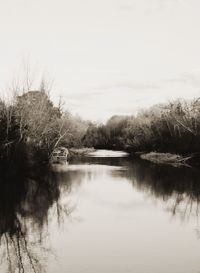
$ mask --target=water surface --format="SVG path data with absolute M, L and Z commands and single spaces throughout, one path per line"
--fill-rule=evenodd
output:
M 199 182 L 200 174 L 198 170 L 189 168 L 178 168 L 158 166 L 117 153 L 111 153 L 99 151 L 91 156 L 71 161 L 69 165 L 55 165 L 52 171 L 43 171 L 37 176 L 33 174 L 28 176 L 25 183 L 19 182 L 20 187 L 6 188 L 2 190 L 0 214 L 1 250 L 3 259 L 1 272 L 25 272 L 72 273 L 179 273 L 200 272 L 200 242 L 199 238 L 200 232 L 198 217 L 199 209 L 200 186 Z

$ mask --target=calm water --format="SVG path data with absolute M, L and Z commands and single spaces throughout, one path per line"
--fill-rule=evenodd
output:
M 86 273 L 181 273 L 200 272 L 200 225 L 198 220 L 200 191 L 200 173 L 197 169 L 187 168 L 180 169 L 153 165 L 146 162 L 128 158 L 125 154 L 115 153 L 106 153 L 106 158 L 101 150 L 94 155 L 77 160 L 67 165 L 55 165 L 52 170 L 37 170 L 15 179 L 5 176 L 1 179 L 0 206 L 1 263 L 0 272 L 9 272 Z

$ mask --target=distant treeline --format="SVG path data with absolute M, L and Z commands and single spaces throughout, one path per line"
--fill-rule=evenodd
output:
M 200 153 L 200 98 L 189 102 L 183 100 L 178 100 L 171 103 L 160 105 L 156 105 L 148 110 L 140 112 L 137 116 L 112 116 L 105 125 L 90 125 L 84 138 L 85 145 L 89 147 L 92 146 L 96 148 L 117 149 L 127 150 L 133 152 L 147 152 L 152 151 L 178 153 L 183 154 Z
M 0 160 L 7 161 L 5 160 L 20 159 L 32 160 L 37 159 L 48 160 L 54 148 L 58 146 L 74 147 L 78 147 L 82 146 L 82 139 L 89 125 L 88 122 L 83 121 L 78 117 L 73 117 L 70 113 L 62 111 L 61 106 L 55 107 L 50 99 L 48 93 L 43 90 L 38 91 L 33 91 L 25 92 L 20 95 L 17 95 L 13 98 L 11 103 L 7 103 L 1 99 L 0 104 Z
M 42 90 L 24 92 L 20 95 L 15 95 L 10 104 L 0 99 L 0 160 L 6 162 L 6 160 L 19 159 L 23 159 L 32 161 L 40 159 L 44 161 L 49 159 L 53 150 L 59 146 L 72 147 L 79 148 L 84 146 L 89 147 L 109 149 L 120 149 L 132 152 L 148 152 L 152 151 L 161 152 L 167 152 L 183 154 L 200 153 L 200 98 L 189 102 L 183 100 L 179 100 L 166 104 L 153 106 L 148 110 L 142 111 L 136 116 L 114 116 L 109 119 L 105 125 L 101 124 L 97 125 L 70 114 L 69 112 L 63 111 L 60 104 L 55 107 L 50 98 L 48 93 Z

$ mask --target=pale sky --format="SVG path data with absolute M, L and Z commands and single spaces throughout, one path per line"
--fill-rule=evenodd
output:
M 150 106 L 156 103 L 168 101 L 179 97 L 190 98 L 200 95 L 200 0 L 195 0 L 45 0 L 0 0 L 0 85 L 1 93 L 6 94 L 8 84 L 20 73 L 21 65 L 28 58 L 36 74 L 43 73 L 53 80 L 52 99 L 56 101 L 60 95 L 66 103 L 65 108 L 85 118 L 95 120 L 104 120 L 114 114 L 134 114 L 139 109 Z

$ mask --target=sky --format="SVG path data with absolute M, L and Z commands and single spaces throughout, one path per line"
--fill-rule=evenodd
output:
M 53 84 L 51 94 L 52 100 L 56 102 L 60 96 L 65 103 L 64 108 L 86 119 L 104 121 L 111 116 L 117 114 L 121 115 L 134 114 L 143 108 L 148 108 L 154 104 L 167 102 L 177 98 L 191 99 L 200 95 L 200 18 L 199 14 L 200 0 L 72 0 L 0 0 L 0 93 L 4 96 L 10 92 L 10 86 L 17 79 L 24 77 L 27 71 L 25 67 L 29 67 L 29 77 L 33 79 L 32 89 L 37 89 L 37 80 L 43 76 Z

